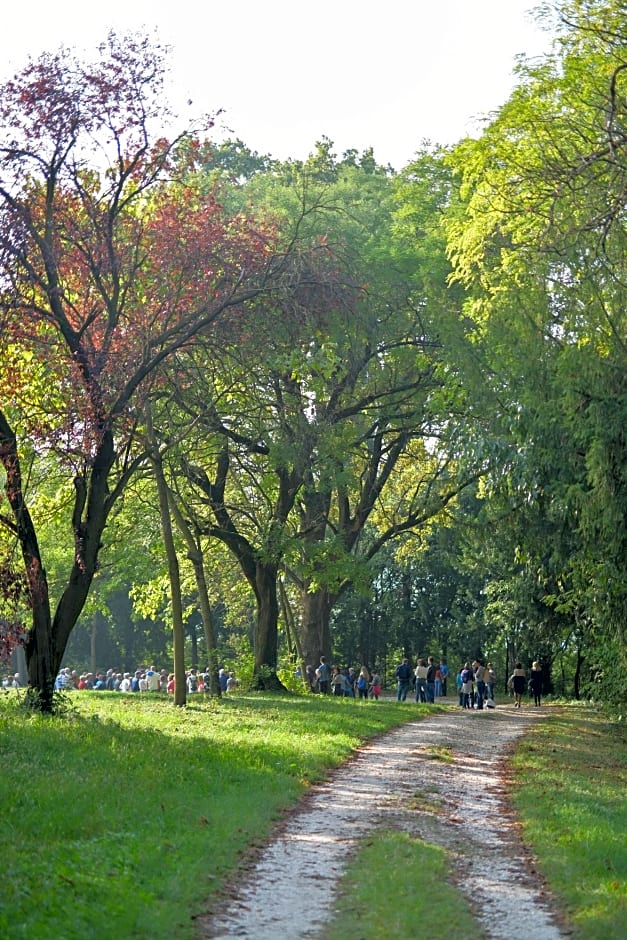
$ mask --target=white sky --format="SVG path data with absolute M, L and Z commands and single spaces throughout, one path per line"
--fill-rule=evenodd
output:
M 0 23 L 0 81 L 9 77 L 31 57 L 66 45 L 91 54 L 110 29 L 156 31 L 160 41 L 172 46 L 172 103 L 179 110 L 190 97 L 197 112 L 225 109 L 228 128 L 252 149 L 281 158 L 305 158 L 324 134 L 334 141 L 336 153 L 373 146 L 377 160 L 399 169 L 410 161 L 424 140 L 447 145 L 477 131 L 477 120 L 505 102 L 514 83 L 513 70 L 517 54 L 535 56 L 548 49 L 550 38 L 536 27 L 528 14 L 535 0 L 307 0 L 97 0 L 4 0 Z

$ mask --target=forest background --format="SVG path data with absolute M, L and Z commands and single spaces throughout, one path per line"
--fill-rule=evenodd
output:
M 454 666 L 475 655 L 493 660 L 503 681 L 515 660 L 541 662 L 547 691 L 624 702 L 626 582 L 625 195 L 627 139 L 625 8 L 620 0 L 579 0 L 558 5 L 553 51 L 540 62 L 519 62 L 516 89 L 479 136 L 446 148 L 428 146 L 399 173 L 377 163 L 371 151 L 337 153 L 325 138 L 307 160 L 278 161 L 235 140 L 215 144 L 210 121 L 164 138 L 171 119 L 163 100 L 164 52 L 145 38 L 110 35 L 93 65 L 65 51 L 41 57 L 0 89 L 0 456 L 4 494 L 0 508 L 3 651 L 24 644 L 30 686 L 38 708 L 53 709 L 53 680 L 64 661 L 82 670 L 174 664 L 177 704 L 185 704 L 185 667 L 230 664 L 255 688 L 279 688 L 322 654 L 342 664 L 368 664 L 390 677 L 400 655 L 443 655 Z

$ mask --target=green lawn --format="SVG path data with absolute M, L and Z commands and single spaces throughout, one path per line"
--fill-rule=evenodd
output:
M 407 719 L 411 711 L 394 703 L 359 702 L 322 697 L 239 695 L 227 699 L 199 701 L 180 711 L 164 698 L 103 693 L 74 693 L 68 718 L 33 716 L 16 707 L 15 693 L 0 695 L 0 797 L 2 805 L 3 876 L 0 882 L 0 936 L 10 938 L 30 936 L 70 939 L 94 935 L 104 938 L 189 938 L 193 932 L 189 914 L 198 911 L 250 844 L 264 838 L 281 812 L 301 796 L 309 782 L 320 778 L 328 767 L 341 763 L 361 741 Z

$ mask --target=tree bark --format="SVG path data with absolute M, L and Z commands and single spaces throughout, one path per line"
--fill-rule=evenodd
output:
M 328 660 L 331 655 L 330 617 L 336 598 L 327 591 L 321 588 L 311 593 L 305 588 L 302 593 L 302 610 L 301 643 L 304 662 L 305 666 L 310 665 L 317 666 L 323 654 Z
M 184 707 L 186 703 L 186 684 L 184 650 L 184 641 L 185 635 L 183 621 L 179 565 L 172 529 L 169 494 L 163 470 L 162 458 L 153 432 L 149 408 L 147 412 L 148 436 L 151 448 L 150 459 L 156 482 L 162 530 L 167 563 L 171 594 L 174 672 L 174 706 Z
M 47 713 L 52 712 L 54 685 L 71 632 L 82 611 L 96 570 L 101 541 L 109 510 L 109 492 L 107 483 L 114 457 L 113 438 L 110 431 L 103 431 L 92 463 L 90 475 L 75 477 L 75 496 L 72 521 L 75 547 L 74 559 L 67 585 L 52 618 L 47 580 L 42 564 L 35 528 L 24 498 L 20 463 L 15 435 L 4 414 L 0 411 L 0 457 L 6 473 L 5 491 L 13 514 L 13 522 L 9 527 L 19 541 L 29 587 L 32 610 L 32 625 L 25 649 L 29 684 L 29 692 L 33 707 Z
M 257 625 L 255 633 L 254 668 L 253 685 L 254 689 L 271 691 L 286 690 L 277 676 L 278 628 L 277 566 L 273 563 L 264 563 L 257 560 L 255 567 L 255 580 L 254 591 L 257 604 Z

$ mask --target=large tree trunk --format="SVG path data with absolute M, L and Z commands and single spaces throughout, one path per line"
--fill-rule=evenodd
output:
M 207 527 L 207 534 L 219 538 L 236 557 L 243 573 L 255 596 L 257 607 L 257 619 L 255 637 L 253 688 L 285 690 L 277 675 L 278 643 L 278 620 L 277 573 L 281 558 L 272 550 L 280 541 L 280 534 L 294 499 L 295 489 L 287 477 L 282 480 L 280 506 L 263 548 L 256 548 L 237 529 L 229 513 L 225 499 L 225 491 L 230 463 L 228 443 L 225 442 L 219 455 L 216 470 L 215 482 L 211 483 L 204 471 L 188 465 L 187 470 L 188 477 L 208 496 L 217 524 Z M 273 560 L 262 561 L 262 556 Z
M 279 610 L 277 592 L 277 566 L 273 563 L 264 563 L 258 560 L 256 564 L 254 590 L 257 603 L 257 624 L 255 638 L 253 687 L 259 690 L 286 690 L 277 675 L 278 637 L 278 616 Z
M 313 592 L 306 591 L 306 586 L 302 593 L 302 621 L 300 638 L 304 663 L 303 666 L 311 665 L 315 668 L 318 664 L 322 655 L 330 659 L 331 654 L 330 617 L 335 601 L 335 596 L 330 594 L 326 589 L 320 588 Z
M 108 477 L 114 458 L 113 437 L 109 431 L 103 431 L 89 476 L 75 478 L 75 497 L 72 520 L 75 546 L 74 560 L 67 584 L 52 619 L 47 579 L 41 558 L 35 527 L 24 498 L 16 437 L 4 414 L 0 411 L 0 457 L 6 473 L 5 489 L 13 516 L 11 530 L 20 543 L 32 608 L 32 626 L 25 649 L 29 684 L 29 693 L 33 707 L 44 712 L 52 712 L 55 680 L 63 658 L 69 637 L 83 609 L 96 570 L 103 532 L 109 509 Z

